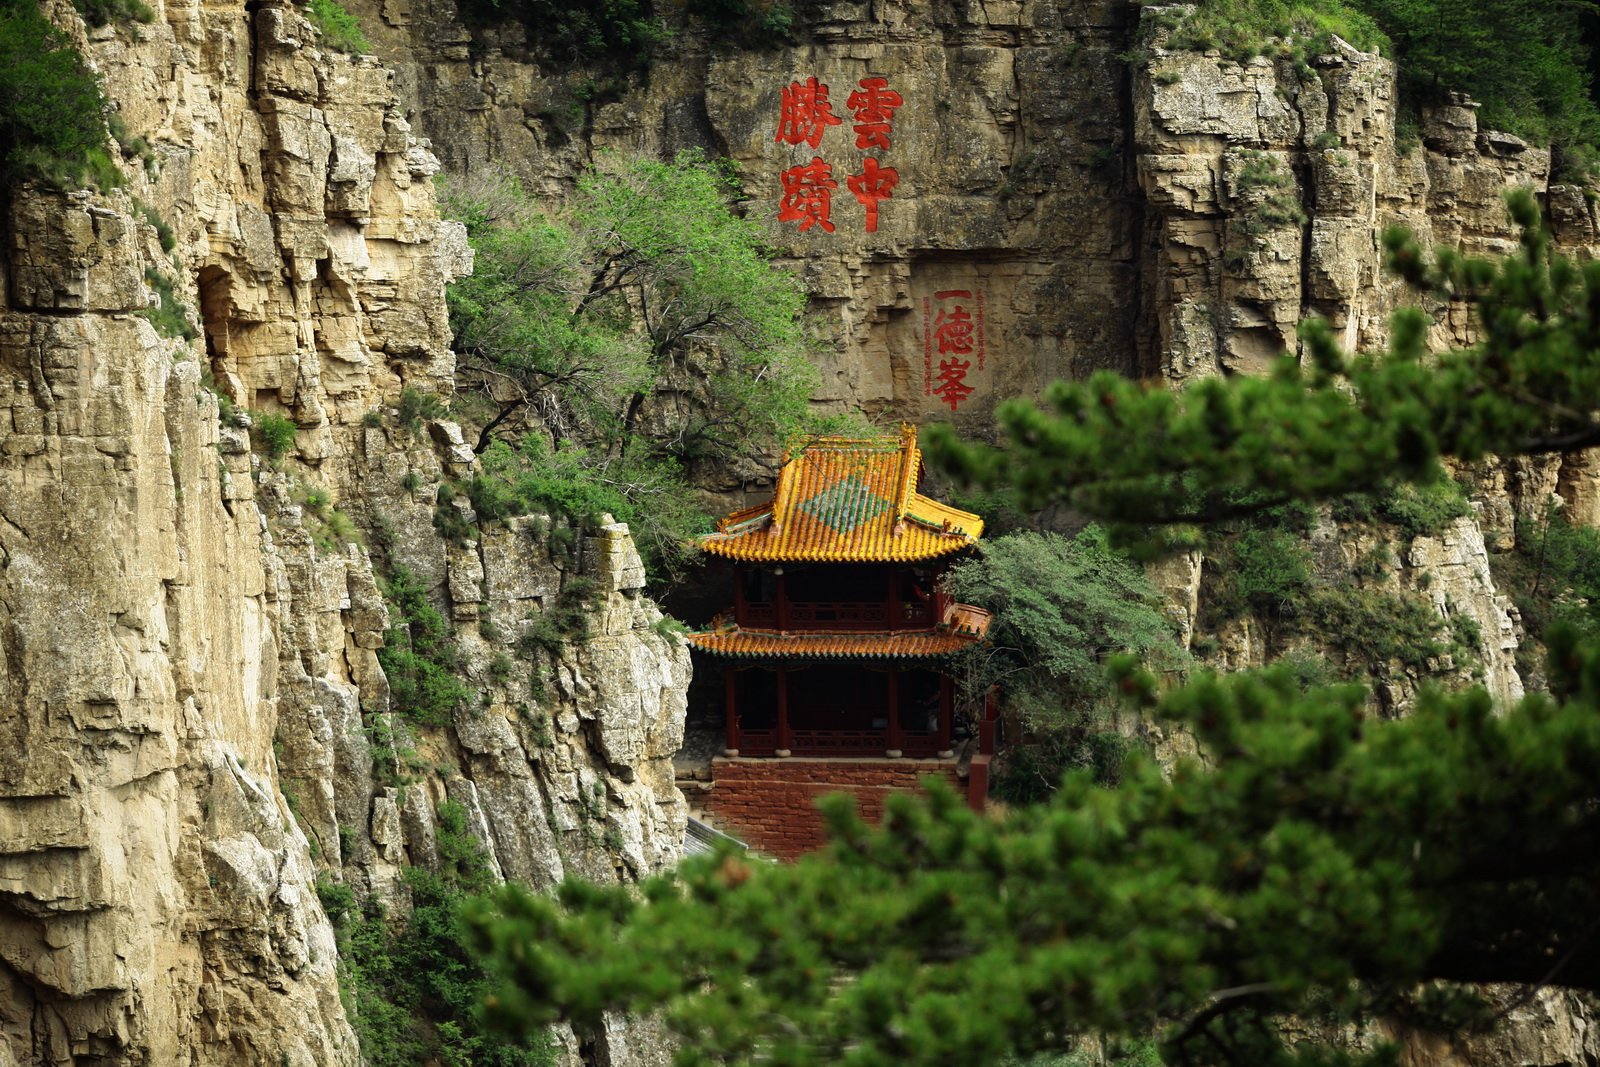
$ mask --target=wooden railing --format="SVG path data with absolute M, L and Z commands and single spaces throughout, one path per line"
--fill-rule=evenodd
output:
M 743 756 L 773 756 L 777 748 L 777 731 L 757 731 L 741 729 L 739 733 L 739 753 Z
M 932 605 L 920 603 L 902 604 L 899 622 L 892 627 L 888 605 L 880 601 L 858 602 L 791 601 L 787 606 L 787 628 L 795 630 L 884 630 L 894 628 L 914 629 L 931 627 L 934 622 Z M 742 625 L 763 628 L 778 627 L 777 605 L 771 602 L 746 602 Z
M 883 756 L 888 749 L 887 730 L 809 730 L 797 729 L 791 731 L 791 754 L 796 757 L 845 756 Z M 739 738 L 739 752 L 741 756 L 772 756 L 777 750 L 777 732 L 770 730 L 757 731 L 741 731 Z M 937 732 L 927 731 L 904 731 L 901 738 L 901 750 L 906 757 L 931 758 L 939 752 Z
M 777 623 L 776 604 L 769 602 L 755 602 L 745 604 L 745 617 L 739 624 L 756 627 L 775 627 Z
M 882 756 L 886 749 L 886 730 L 857 730 L 853 731 L 837 730 L 791 730 L 794 756 Z

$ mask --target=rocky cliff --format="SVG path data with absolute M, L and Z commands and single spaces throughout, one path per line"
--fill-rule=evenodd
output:
M 382 59 L 333 54 L 291 3 L 160 3 L 154 23 L 87 29 L 63 2 L 49 8 L 100 70 L 122 121 L 128 188 L 106 196 L 20 188 L 6 201 L 0 294 L 0 688 L 0 1064 L 357 1063 L 360 1054 L 338 993 L 334 936 L 314 890 L 319 875 L 404 911 L 403 868 L 433 863 L 440 803 L 459 805 L 496 873 L 546 886 L 566 873 L 628 879 L 675 862 L 684 816 L 669 764 L 681 732 L 688 658 L 660 629 L 626 530 L 613 524 L 563 540 L 538 516 L 485 525 L 447 501 L 452 539 L 436 531 L 437 485 L 473 470 L 461 430 L 424 402 L 453 388 L 443 287 L 471 265 L 460 230 L 437 219 L 431 176 L 504 163 L 555 202 L 594 152 L 703 148 L 735 159 L 745 190 L 811 288 L 817 327 L 830 341 L 820 402 L 882 418 L 949 418 L 983 435 L 997 401 L 1101 366 L 1168 381 L 1261 370 L 1307 312 L 1327 315 L 1353 345 L 1378 344 L 1400 291 L 1379 270 L 1377 232 L 1400 221 L 1437 243 L 1495 252 L 1512 239 L 1499 198 L 1507 184 L 1533 184 L 1568 248 L 1591 248 L 1598 223 L 1584 190 L 1548 184 L 1548 154 L 1477 125 L 1468 102 L 1425 113 L 1416 146 L 1400 145 L 1390 63 L 1343 47 L 1297 65 L 1167 50 L 1172 13 L 1115 2 L 867 0 L 811 4 L 799 39 L 763 50 L 728 49 L 670 3 L 660 13 L 675 31 L 648 72 L 616 75 L 547 62 L 519 26 L 466 32 L 450 0 L 352 2 Z M 1395 547 L 1383 581 L 1475 623 L 1478 669 L 1498 694 L 1515 695 L 1517 624 L 1487 564 L 1509 541 L 1514 521 L 1559 495 L 1583 522 L 1600 520 L 1592 460 L 1577 457 L 1463 472 L 1476 512 Z M 441 726 L 409 722 L 377 658 L 393 623 L 383 582 L 408 573 L 448 621 L 471 698 Z M 1596 1054 L 1585 1018 L 1552 999 L 1519 1007 L 1533 1022 L 1506 1040 L 1521 1062 L 1554 1064 Z M 817 213 L 778 221 L 786 181 L 818 159 L 831 169 L 828 229 Z M 785 96 L 817 79 L 840 122 L 816 138 L 784 137 Z M 1358 567 L 1382 535 L 1344 536 L 1328 519 L 1313 537 L 1318 567 L 1331 577 Z M 593 597 L 587 642 L 554 640 L 541 619 L 576 588 Z M 1194 636 L 1206 561 L 1174 562 L 1162 582 Z M 658 1058 L 649 1030 L 617 1023 L 591 1055 L 608 1063 Z M 1258 663 L 1267 645 L 1249 619 L 1212 638 L 1219 664 Z M 1502 1045 L 1438 1047 L 1417 1039 L 1417 1063 L 1498 1063 Z M 874 78 L 899 97 L 873 140 L 871 106 L 849 103 Z M 871 159 L 896 177 L 878 200 L 851 190 Z M 1470 338 L 1461 308 L 1438 307 L 1438 343 Z
M 495 873 L 547 886 L 566 873 L 628 879 L 676 861 L 684 817 L 669 765 L 681 731 L 687 655 L 661 634 L 626 527 L 605 526 L 559 554 L 537 516 L 448 544 L 433 532 L 435 485 L 474 461 L 453 423 L 402 417 L 395 405 L 453 388 L 443 286 L 471 266 L 460 231 L 438 222 L 430 180 L 438 163 L 409 130 L 383 65 L 319 50 L 304 15 L 286 4 L 162 5 L 155 23 L 85 30 L 70 7 L 51 9 L 99 69 L 127 134 L 127 188 L 105 196 L 20 187 L 7 198 L 0 272 L 4 426 L 0 434 L 0 690 L 0 1064 L 356 1064 L 361 1058 L 337 985 L 335 940 L 314 885 L 340 881 L 403 912 L 402 868 L 434 863 L 434 808 L 446 798 L 461 806 Z M 455 621 L 469 704 L 444 726 L 410 728 L 376 658 L 390 623 L 381 582 L 404 568 Z M 591 640 L 510 658 L 488 639 L 493 618 L 508 647 L 576 580 L 592 589 Z

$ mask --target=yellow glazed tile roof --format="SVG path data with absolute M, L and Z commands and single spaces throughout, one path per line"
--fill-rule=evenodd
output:
M 717 532 L 700 539 L 705 551 L 740 560 L 761 561 L 915 562 L 953 552 L 977 542 L 984 525 L 978 516 L 953 508 L 916 492 L 922 463 L 915 428 L 904 424 L 899 435 L 865 439 L 822 437 L 789 451 L 772 501 L 735 512 L 718 522 Z
M 942 623 L 934 628 L 888 631 L 828 631 L 806 630 L 784 631 L 741 629 L 728 614 L 716 617 L 707 631 L 686 634 L 684 639 L 699 650 L 726 658 L 764 659 L 787 658 L 816 659 L 889 659 L 939 657 L 958 652 L 983 640 L 991 620 L 989 611 L 966 604 L 951 604 L 946 608 Z

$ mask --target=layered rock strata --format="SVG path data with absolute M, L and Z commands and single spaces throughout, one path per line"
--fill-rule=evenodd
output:
M 669 764 L 681 732 L 687 653 L 661 634 L 626 527 L 604 526 L 561 560 L 533 516 L 450 545 L 433 532 L 435 485 L 473 470 L 458 427 L 438 419 L 407 427 L 396 402 L 453 389 L 443 286 L 471 266 L 460 228 L 438 222 L 430 180 L 438 163 L 402 117 L 384 66 L 323 51 L 304 15 L 286 4 L 161 4 L 155 23 L 85 29 L 65 3 L 51 10 L 99 70 L 126 132 L 127 189 L 106 195 L 17 188 L 6 203 L 0 374 L 0 709 L 0 1064 L 358 1064 L 361 1055 L 339 994 L 335 937 L 317 898 L 317 879 L 342 881 L 404 913 L 403 867 L 434 862 L 434 808 L 446 799 L 461 805 L 495 872 L 545 887 L 570 871 L 603 880 L 636 877 L 676 861 L 684 815 Z M 380 581 L 403 566 L 419 577 L 434 603 L 456 621 L 471 700 L 448 727 L 410 730 L 376 658 L 390 621 Z M 555 646 L 535 663 L 505 654 L 567 582 L 593 583 L 592 639 Z M 621 1025 L 599 1042 L 624 1051 L 635 1032 Z

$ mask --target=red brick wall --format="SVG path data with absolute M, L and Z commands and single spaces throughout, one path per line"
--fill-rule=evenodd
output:
M 705 807 L 721 827 L 763 853 L 788 861 L 824 843 L 823 824 L 815 805 L 816 798 L 832 793 L 846 792 L 855 798 L 857 810 L 868 822 L 876 822 L 883 814 L 884 799 L 890 792 L 914 790 L 925 776 L 943 777 L 961 795 L 966 796 L 968 784 L 957 776 L 955 760 L 916 759 L 718 758 L 712 762 L 712 788 L 704 797 Z

